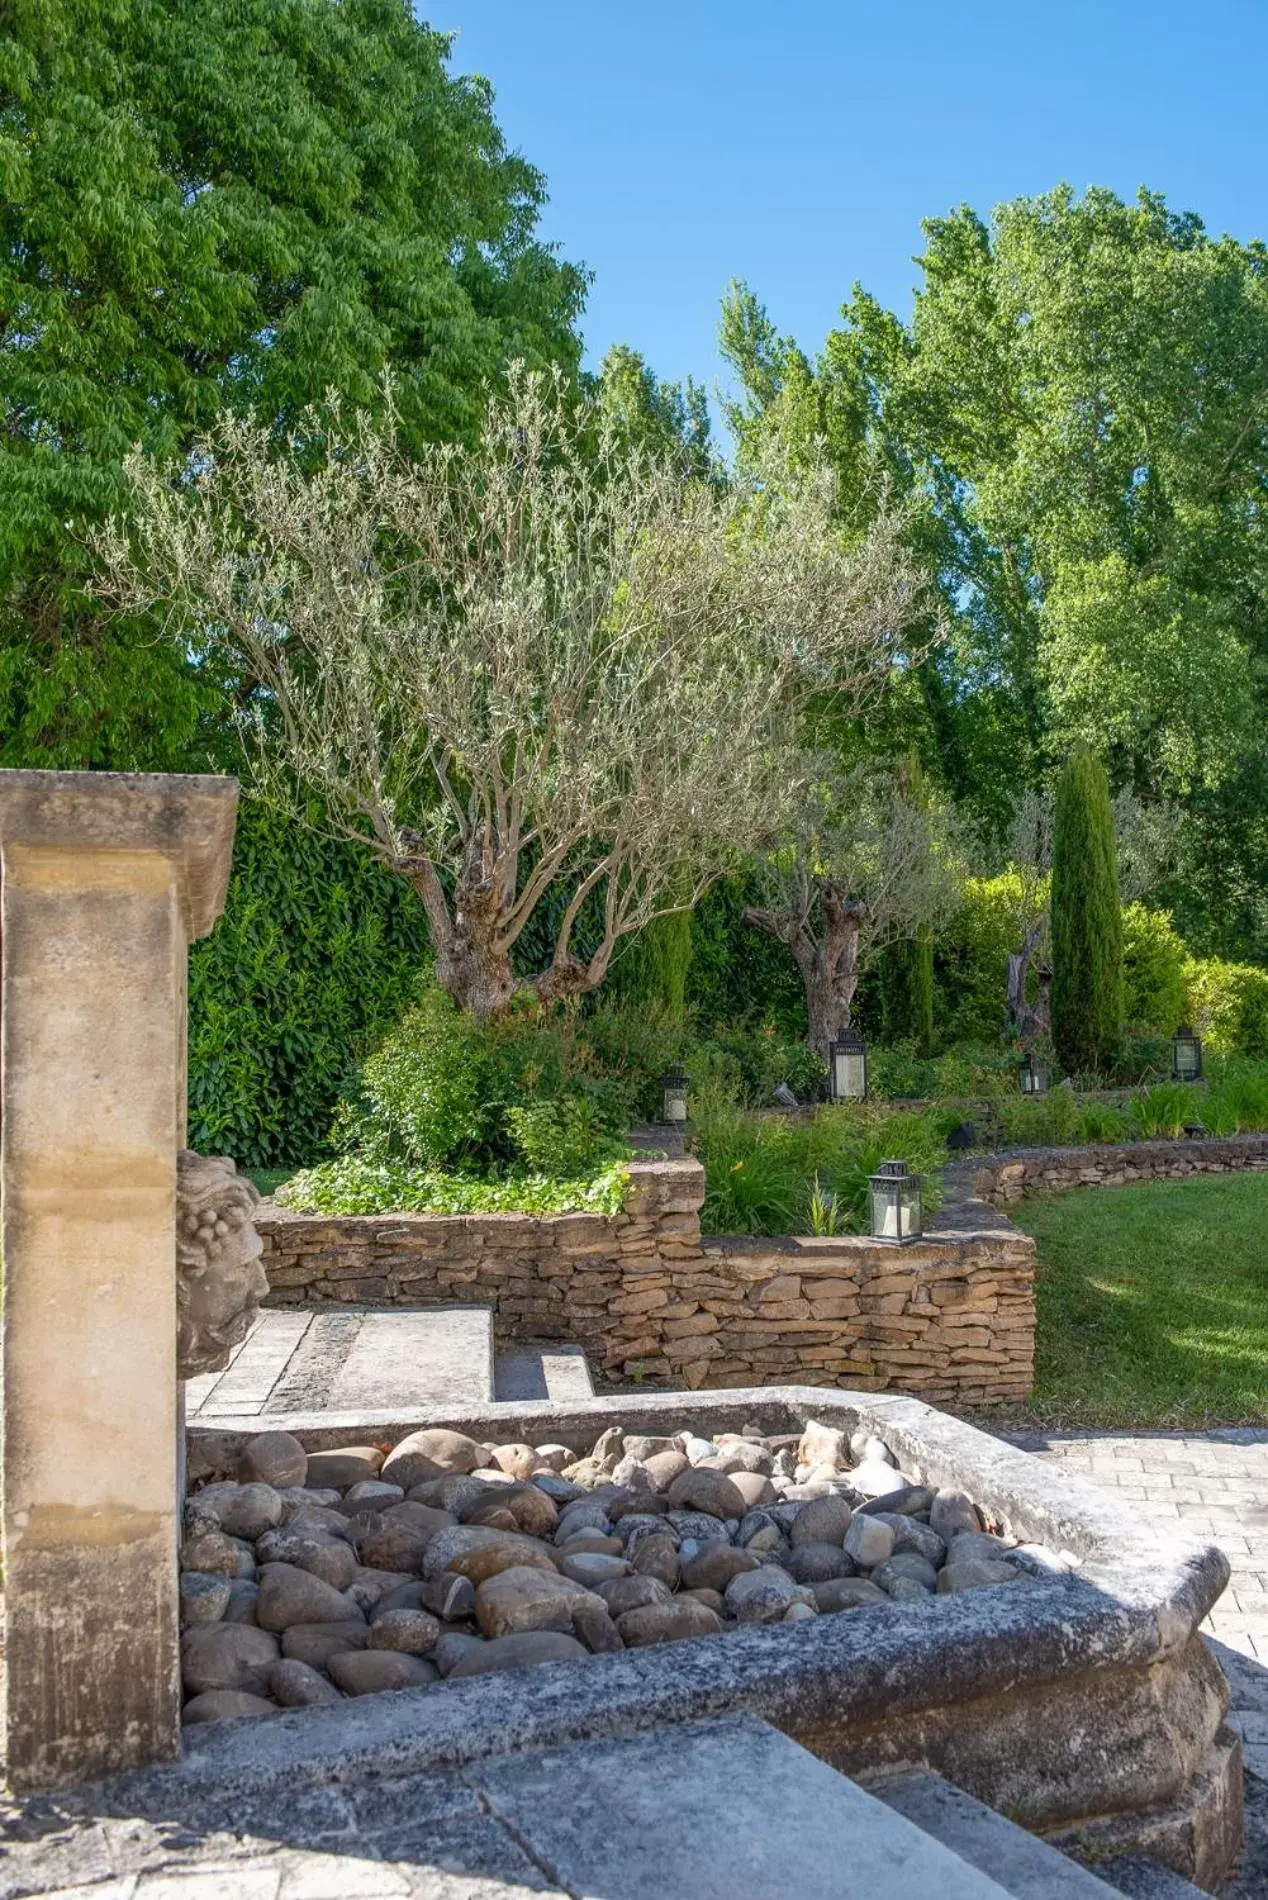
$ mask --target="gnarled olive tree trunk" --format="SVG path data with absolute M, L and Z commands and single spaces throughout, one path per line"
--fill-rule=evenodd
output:
M 785 944 L 795 959 L 802 976 L 807 1006 L 808 1042 L 827 1060 L 829 1045 L 848 1024 L 860 972 L 860 952 L 863 929 L 870 918 L 867 905 L 848 895 L 842 883 L 831 879 L 817 879 L 811 902 L 792 914 L 753 906 L 745 909 L 745 919 Z

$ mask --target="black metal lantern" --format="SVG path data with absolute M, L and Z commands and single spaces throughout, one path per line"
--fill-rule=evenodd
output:
M 874 1239 L 890 1244 L 902 1245 L 920 1237 L 922 1230 L 921 1176 L 910 1173 L 904 1161 L 884 1161 L 877 1172 L 869 1178 L 871 1235 Z
M 688 1103 L 687 1078 L 681 1065 L 676 1065 L 664 1074 L 662 1081 L 662 1121 L 667 1124 L 685 1124 L 688 1119 Z
M 1027 1050 L 1022 1056 L 1019 1069 L 1019 1083 L 1021 1092 L 1025 1095 L 1040 1095 L 1046 1093 L 1049 1085 L 1048 1073 L 1044 1065 L 1037 1063 L 1033 1054 Z
M 855 1030 L 847 1026 L 829 1045 L 829 1084 L 831 1100 L 836 1101 L 865 1099 L 867 1094 L 867 1047 Z
M 1202 1079 L 1202 1042 L 1188 1025 L 1182 1024 L 1177 1031 L 1172 1043 L 1172 1080 L 1194 1083 Z

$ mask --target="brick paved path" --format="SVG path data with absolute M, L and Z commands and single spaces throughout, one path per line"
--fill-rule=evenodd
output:
M 1268 1781 L 1268 1429 L 1226 1428 L 1202 1433 L 1059 1432 L 1010 1435 L 1016 1443 L 1138 1503 L 1151 1517 L 1178 1520 L 1217 1543 L 1227 1553 L 1232 1569 L 1231 1583 L 1204 1627 L 1232 1685 L 1233 1699 L 1229 1721 L 1243 1736 L 1247 1769 Z

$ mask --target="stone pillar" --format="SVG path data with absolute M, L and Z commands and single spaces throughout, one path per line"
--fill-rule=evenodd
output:
M 210 930 L 225 900 L 238 788 L 230 778 L 0 770 L 0 1232 L 3 1244 L 3 1527 L 5 1660 L 4 1723 L 8 1777 L 15 1790 L 55 1787 L 175 1756 L 179 1752 L 178 1543 L 175 1228 L 176 1155 L 184 1140 L 186 947 Z

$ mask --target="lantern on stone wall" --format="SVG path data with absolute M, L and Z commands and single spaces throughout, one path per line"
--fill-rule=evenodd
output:
M 687 1078 L 681 1065 L 676 1065 L 665 1073 L 662 1079 L 662 1121 L 667 1124 L 685 1124 L 688 1119 L 688 1103 Z
M 835 1101 L 864 1099 L 867 1094 L 867 1047 L 855 1030 L 847 1026 L 829 1045 L 829 1086 L 831 1099 Z
M 1202 1079 L 1202 1043 L 1189 1026 L 1182 1024 L 1177 1031 L 1172 1043 L 1172 1080 L 1186 1082 L 1195 1082 Z
M 1034 1054 L 1028 1051 L 1022 1055 L 1019 1070 L 1019 1083 L 1021 1092 L 1025 1095 L 1040 1095 L 1047 1092 L 1049 1084 L 1048 1074 L 1045 1066 L 1036 1062 Z
M 869 1178 L 871 1235 L 875 1240 L 900 1245 L 919 1238 L 922 1230 L 921 1176 L 910 1173 L 904 1161 L 884 1161 L 877 1172 Z

